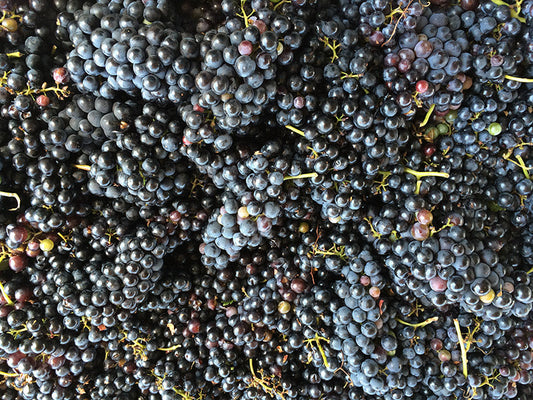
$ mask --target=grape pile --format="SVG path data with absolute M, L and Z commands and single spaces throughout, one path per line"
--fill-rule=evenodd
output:
M 0 0 L 0 399 L 287 400 L 467 400 L 532 399 L 533 386 L 533 0 L 333 0 L 210 0 L 174 2 L 167 0 Z

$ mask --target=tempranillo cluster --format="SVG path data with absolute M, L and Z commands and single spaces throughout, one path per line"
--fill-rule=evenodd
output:
M 0 0 L 0 400 L 83 400 L 136 399 L 151 400 L 315 400 L 525 400 L 533 398 L 533 0 L 485 0 L 229 0 L 172 2 L 167 0 Z

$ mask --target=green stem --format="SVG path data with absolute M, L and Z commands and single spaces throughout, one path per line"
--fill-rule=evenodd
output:
M 6 302 L 6 304 L 11 305 L 9 306 L 14 305 L 14 303 L 10 298 L 5 291 L 3 284 L 0 281 L 0 291 L 3 297 Z
M 241 14 L 235 14 L 238 16 L 242 18 L 245 24 L 245 27 L 248 27 L 250 23 L 249 20 L 251 16 L 255 13 L 255 10 L 252 9 L 251 13 L 249 14 L 248 15 L 245 9 L 246 0 L 241 0 L 240 3 Z
M 19 195 L 16 193 L 1 191 L 0 192 L 0 196 L 7 197 L 15 198 L 17 202 L 17 207 L 9 209 L 9 211 L 15 211 L 19 209 L 21 204 L 21 200 Z
M 437 233 L 448 227 L 454 226 L 455 225 L 451 223 L 451 219 L 449 217 L 447 221 L 441 228 L 437 229 L 433 228 L 435 227 L 430 227 L 430 236 L 432 236 Z
M 169 347 L 165 348 L 157 348 L 157 350 L 164 351 L 169 352 L 167 351 L 171 351 L 178 350 L 176 349 L 183 347 L 179 344 Z
M 506 6 L 510 8 L 510 16 L 518 20 L 522 23 L 526 23 L 526 19 L 525 18 L 520 16 L 519 14 L 521 10 L 521 5 L 522 1 L 517 1 L 515 5 L 511 5 L 501 0 L 491 0 L 494 4 Z
M 457 333 L 459 341 L 461 353 L 462 363 L 463 374 L 466 379 L 468 377 L 467 364 L 468 363 L 465 344 L 464 343 L 459 323 L 457 319 L 453 319 L 454 323 Z
M 441 177 L 448 178 L 450 174 L 442 172 L 429 171 L 421 172 L 413 170 L 409 168 L 404 168 L 404 171 L 415 176 L 417 179 L 416 187 L 415 190 L 415 194 L 419 195 L 421 184 L 422 183 L 420 179 L 424 177 L 434 176 L 435 177 Z
M 417 179 L 422 179 L 420 178 L 432 176 L 437 177 L 449 178 L 449 174 L 444 172 L 428 171 L 426 171 L 422 172 L 413 170 L 409 168 L 404 168 L 404 171 L 417 177 Z
M 298 134 L 304 137 L 305 137 L 305 133 L 301 130 L 297 128 L 292 126 L 293 125 L 286 125 L 285 127 L 293 132 Z
M 326 368 L 329 368 L 329 363 L 327 359 L 326 355 L 320 343 L 320 339 L 323 339 L 328 340 L 317 336 L 315 339 L 318 349 L 322 357 L 324 364 Z
M 252 374 L 253 377 L 257 376 L 255 374 L 255 372 L 253 366 L 253 361 L 250 357 L 249 362 L 249 364 L 250 370 Z
M 371 223 L 372 217 L 368 216 L 370 217 L 366 217 L 362 219 L 367 222 L 372 232 L 373 237 L 379 239 L 380 239 L 382 235 L 374 228 L 372 222 Z
M 16 373 L 11 373 L 0 371 L 0 375 L 2 376 L 11 377 L 17 377 L 21 375 Z
M 91 170 L 91 166 L 90 165 L 80 164 L 73 164 L 74 168 L 86 171 L 90 171 Z
M 318 176 L 319 175 L 315 172 L 311 173 L 306 173 L 295 176 L 288 176 L 284 177 L 284 181 L 286 180 L 290 180 L 306 178 L 313 178 Z
M 321 341 L 325 341 L 327 343 L 331 342 L 330 341 L 330 340 L 324 337 L 318 335 L 318 333 L 315 333 L 315 337 L 310 339 L 306 339 L 307 344 L 311 345 L 312 347 L 312 343 L 315 343 L 326 367 L 327 368 L 329 368 L 329 364 L 330 365 L 328 361 L 324 350 L 320 343 Z
M 422 322 L 413 324 L 414 323 L 409 323 L 398 318 L 396 318 L 396 321 L 404 325 L 410 326 L 415 328 L 422 327 L 423 327 L 434 322 L 438 320 L 440 318 L 437 316 L 428 319 Z
M 195 399 L 190 395 L 191 394 L 175 387 L 172 387 L 173 391 L 183 399 L 186 400 L 191 400 Z
M 424 127 L 428 122 L 433 111 L 434 111 L 435 105 L 436 104 L 432 104 L 426 114 L 424 120 L 420 123 L 420 127 Z
M 505 75 L 505 78 L 509 80 L 525 83 L 533 83 L 533 78 L 524 78 L 511 76 L 509 75 Z
M 350 78 L 355 78 L 357 79 L 361 77 L 363 75 L 361 74 L 355 74 L 351 73 L 341 72 L 341 77 L 340 79 L 342 80 Z
M 520 155 L 517 155 L 515 156 L 518 161 L 519 166 L 520 166 L 523 171 L 524 175 L 527 178 L 525 179 L 530 179 L 530 175 L 528 169 L 528 168 L 525 164 L 524 160 L 523 159 Z
M 283 4 L 290 3 L 290 1 L 288 0 L 281 0 L 276 2 L 277 4 L 274 5 L 273 10 L 275 11 Z

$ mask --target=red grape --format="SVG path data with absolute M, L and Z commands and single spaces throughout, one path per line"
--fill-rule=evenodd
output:
M 421 209 L 416 215 L 418 222 L 423 225 L 430 225 L 433 220 L 433 216 L 430 210 Z
M 50 104 L 50 100 L 48 96 L 44 95 L 41 95 L 36 98 L 36 103 L 41 107 L 45 107 L 49 105 Z
M 9 233 L 9 239 L 15 243 L 20 243 L 24 242 L 27 238 L 28 236 L 28 232 L 26 228 L 22 226 L 15 226 Z
M 307 284 L 303 279 L 299 278 L 296 278 L 291 281 L 291 290 L 292 290 L 296 293 L 302 293 L 306 290 L 307 286 Z
M 56 83 L 61 84 L 68 82 L 69 78 L 67 69 L 63 67 L 60 67 L 53 70 L 53 78 Z
M 432 290 L 439 292 L 445 291 L 447 287 L 447 281 L 437 276 L 437 277 L 432 278 L 429 283 Z
M 430 341 L 430 346 L 433 350 L 438 351 L 442 349 L 443 345 L 443 344 L 442 340 L 438 339 L 439 338 L 435 338 Z
M 241 55 L 249 55 L 251 54 L 253 50 L 253 46 L 251 42 L 247 40 L 243 40 L 238 46 L 238 50 Z
M 27 257 L 24 255 L 20 254 L 18 255 L 14 255 L 9 258 L 9 266 L 13 271 L 18 272 L 19 272 L 26 268 L 27 264 Z
M 416 83 L 415 87 L 417 92 L 420 93 L 424 93 L 428 90 L 429 86 L 428 82 L 425 80 L 420 80 Z
M 427 225 L 424 225 L 418 222 L 412 225 L 414 226 L 411 228 L 411 232 L 412 236 L 415 240 L 422 241 L 428 238 L 429 236 L 429 229 Z
M 429 57 L 433 50 L 433 46 L 432 43 L 427 40 L 422 40 L 416 44 L 414 49 L 415 53 L 418 58 L 425 58 Z

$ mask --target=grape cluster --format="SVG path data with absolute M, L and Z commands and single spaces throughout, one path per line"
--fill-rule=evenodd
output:
M 174 3 L 167 0 L 0 0 L 0 357 L 0 399 L 290 400 L 295 399 L 368 400 L 530 399 L 533 395 L 533 32 L 533 1 L 443 0 L 224 0 Z
M 144 4 L 140 1 L 123 3 L 119 2 L 103 1 L 92 4 L 87 9 L 80 12 L 68 12 L 68 5 L 66 12 L 61 14 L 59 28 L 66 35 L 74 48 L 66 55 L 68 59 L 66 65 L 71 78 L 82 92 L 98 94 L 112 100 L 118 91 L 130 94 L 139 93 L 146 100 L 166 98 L 175 91 L 188 92 L 188 83 L 178 86 L 175 78 L 176 72 L 172 66 L 176 52 L 182 52 L 185 58 L 194 54 L 194 49 L 188 45 L 187 36 L 182 38 L 179 26 L 174 23 L 176 11 L 166 2 L 151 1 Z

